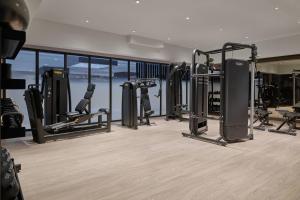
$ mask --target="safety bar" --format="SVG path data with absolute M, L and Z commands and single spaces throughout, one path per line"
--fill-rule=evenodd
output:
M 247 44 L 233 43 L 228 42 L 223 45 L 222 52 L 222 68 L 221 70 L 225 69 L 224 68 L 226 57 L 226 51 L 231 48 L 234 49 L 231 51 L 246 49 L 251 49 L 251 57 L 250 57 L 252 62 L 254 62 L 256 61 L 257 53 L 257 48 L 255 44 L 249 45 Z
M 223 49 L 224 48 L 221 49 L 213 50 L 205 52 L 211 55 L 213 54 L 217 54 L 222 53 Z M 231 52 L 232 51 L 244 49 L 240 47 L 229 47 L 224 50 L 227 52 Z

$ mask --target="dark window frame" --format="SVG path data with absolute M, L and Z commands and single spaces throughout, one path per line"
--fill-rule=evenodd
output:
M 89 72 L 88 77 L 88 81 L 90 84 L 91 80 L 91 58 L 108 59 L 109 59 L 109 71 L 110 75 L 109 80 L 109 110 L 112 110 L 112 65 L 112 61 L 115 60 L 127 61 L 128 63 L 128 80 L 130 80 L 130 67 L 131 62 L 136 62 L 143 63 L 143 65 L 150 64 L 158 65 L 159 66 L 159 70 L 158 70 L 160 74 L 159 76 L 160 86 L 161 95 L 165 95 L 165 91 L 162 91 L 162 86 L 161 82 L 163 81 L 163 66 L 168 65 L 168 63 L 156 62 L 154 62 L 146 60 L 130 59 L 126 59 L 116 56 L 101 56 L 97 55 L 80 53 L 76 53 L 64 51 L 48 50 L 47 49 L 31 48 L 25 47 L 21 49 L 23 50 L 35 52 L 35 65 L 36 63 L 35 70 L 35 74 L 36 84 L 39 84 L 39 73 L 40 57 L 40 53 L 45 53 L 62 54 L 64 57 L 64 70 L 67 70 L 68 66 L 67 61 L 67 57 L 70 56 L 77 56 L 88 57 L 88 68 Z M 162 96 L 160 97 L 159 114 L 152 117 L 162 117 L 166 115 L 162 113 Z M 117 122 L 121 120 L 112 120 L 113 122 Z M 90 106 L 88 110 L 91 110 Z

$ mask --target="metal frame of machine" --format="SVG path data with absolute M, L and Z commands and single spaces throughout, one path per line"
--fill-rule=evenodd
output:
M 55 140 L 59 139 L 70 138 L 87 135 L 98 132 L 110 132 L 111 128 L 111 112 L 104 109 L 99 109 L 99 111 L 95 113 L 84 112 L 79 112 L 75 115 L 70 115 L 66 113 L 67 120 L 56 123 L 49 125 L 43 126 L 42 122 L 44 117 L 44 114 L 42 106 L 42 98 L 37 85 L 29 85 L 27 90 L 25 92 L 25 98 L 28 111 L 29 118 L 32 129 L 33 141 L 40 144 L 50 140 Z M 98 122 L 95 124 L 80 124 L 91 119 L 98 116 Z M 105 124 L 102 120 L 102 116 L 104 113 L 107 117 L 107 121 Z M 81 109 L 86 111 L 85 107 L 90 103 L 89 102 Z
M 298 75 L 300 75 L 300 70 L 293 70 L 292 74 L 293 84 L 293 106 L 294 106 L 299 102 L 296 102 L 296 80 L 300 78 L 297 78 Z
M 149 117 L 155 112 L 151 110 L 151 105 L 148 92 L 148 88 L 155 87 L 156 85 L 156 80 L 158 79 L 152 78 L 145 78 L 143 79 L 138 79 L 135 81 L 128 81 L 124 83 L 121 85 L 122 89 L 122 126 L 126 126 L 130 128 L 137 129 L 139 124 L 140 125 L 151 125 Z M 137 106 L 137 89 L 141 89 L 139 116 L 137 116 L 138 111 Z M 146 122 L 143 122 L 145 118 Z M 140 121 L 138 124 L 138 120 Z
M 182 86 L 183 78 L 188 74 L 190 69 L 189 68 L 190 67 L 184 62 L 180 64 L 170 64 L 168 70 L 167 69 L 166 82 L 166 120 L 173 119 L 179 119 L 180 121 L 187 120 L 189 119 L 182 116 L 189 113 L 188 109 L 188 105 L 184 105 L 183 102 L 182 92 L 183 92 Z M 186 87 L 188 87 L 187 84 Z
M 193 53 L 190 77 L 190 133 L 182 133 L 183 136 L 203 141 L 225 146 L 229 142 L 235 142 L 244 139 L 253 139 L 254 99 L 254 75 L 257 52 L 257 47 L 254 45 L 249 45 L 234 43 L 225 43 L 222 49 L 206 52 L 196 49 Z M 206 137 L 202 135 L 208 130 L 207 121 L 207 104 L 208 94 L 207 89 L 209 76 L 208 69 L 210 57 L 210 54 L 216 54 L 218 53 L 222 53 L 222 63 L 219 76 L 221 77 L 221 98 L 220 121 L 220 137 L 216 139 Z M 242 79 L 234 73 L 242 73 L 248 77 L 249 75 L 248 61 L 236 60 L 226 60 L 226 52 L 240 50 L 242 49 L 251 49 L 251 55 L 250 60 L 252 64 L 251 67 L 251 91 L 250 114 L 250 132 L 248 135 L 248 95 L 241 96 L 242 101 L 237 102 L 236 97 L 237 95 L 241 95 L 239 90 L 247 89 L 245 90 L 248 91 L 249 87 L 248 79 Z M 196 63 L 196 57 L 203 55 L 206 57 L 206 65 Z M 203 68 L 208 72 L 199 74 L 197 68 Z M 243 84 L 235 84 L 231 81 L 234 80 L 243 82 Z M 237 109 L 237 107 L 241 107 L 242 109 Z M 232 66 L 236 67 L 234 70 Z M 240 66 L 244 67 L 242 70 Z M 199 105 L 199 100 L 201 97 L 200 103 Z M 240 115 L 242 111 L 243 116 Z M 241 85 L 245 86 L 244 89 Z

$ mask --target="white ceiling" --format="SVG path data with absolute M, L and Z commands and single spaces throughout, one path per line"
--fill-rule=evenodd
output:
M 218 47 L 223 43 L 229 41 L 250 43 L 280 37 L 300 34 L 300 16 L 300 0 L 141 0 L 141 4 L 136 4 L 134 0 L 43 0 L 35 16 L 35 17 L 52 21 L 84 27 L 124 35 L 134 34 L 131 31 L 136 30 L 135 35 L 146 37 L 185 47 L 193 48 L 212 49 Z M 189 21 L 185 20 L 188 15 L 192 19 Z M 89 19 L 89 24 L 84 21 Z M 274 10 L 276 6 L 280 10 Z M 248 35 L 249 39 L 244 38 Z M 222 27 L 223 31 L 219 31 Z

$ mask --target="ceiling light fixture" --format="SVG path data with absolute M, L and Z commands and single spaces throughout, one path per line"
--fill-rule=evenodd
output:
M 189 21 L 190 19 L 190 17 L 186 17 L 186 20 Z
M 140 4 L 140 0 L 136 0 L 135 2 L 136 4 Z
M 279 7 L 275 7 L 274 10 L 277 10 L 275 11 L 279 10 Z
M 169 41 L 172 39 L 169 37 L 166 39 Z
M 85 19 L 85 23 L 89 23 L 89 22 L 88 18 L 86 21 Z
M 245 39 L 249 39 L 249 36 L 245 36 Z
M 132 30 L 132 33 L 136 33 L 136 31 L 134 30 Z

